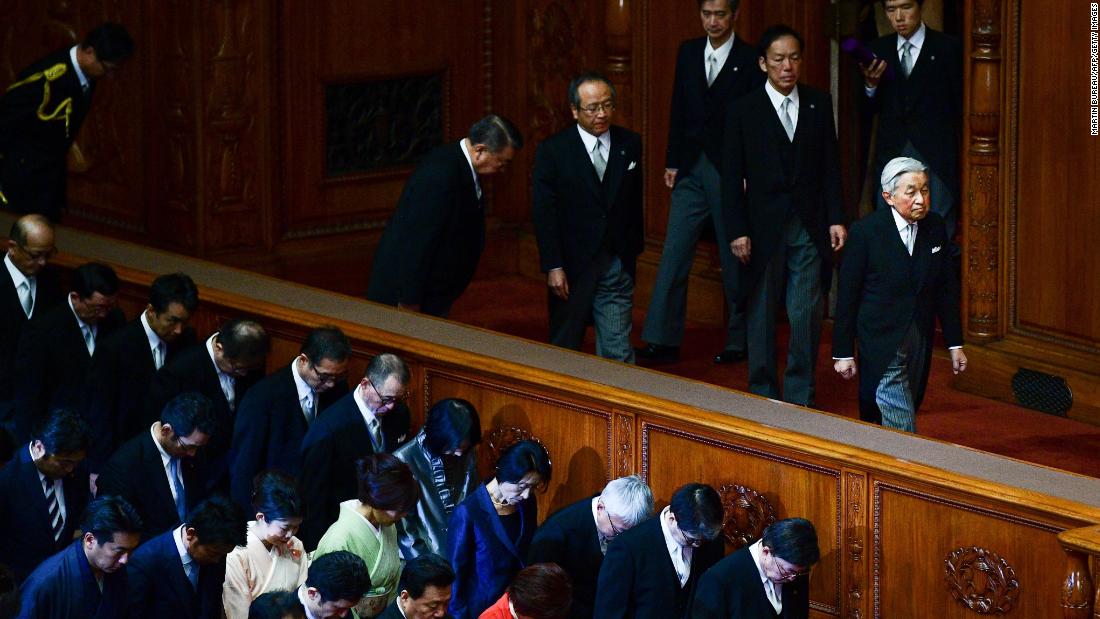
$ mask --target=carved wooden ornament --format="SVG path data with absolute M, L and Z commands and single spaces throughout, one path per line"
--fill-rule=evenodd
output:
M 760 538 L 767 526 L 777 521 L 774 508 L 766 498 L 751 488 L 735 484 L 726 484 L 719 489 L 724 513 L 723 533 L 731 545 L 736 549 L 743 547 Z
M 525 440 L 533 440 L 546 449 L 546 445 L 537 437 L 527 430 L 522 428 L 511 426 L 506 426 L 494 429 L 489 433 L 486 441 L 489 452 L 491 464 L 494 468 L 501 455 L 506 449 L 519 442 Z M 547 448 L 548 460 L 552 461 L 550 458 L 549 450 Z
M 1009 612 L 1018 600 L 1019 594 L 1019 584 L 1013 569 L 1004 558 L 991 551 L 976 546 L 958 548 L 945 557 L 945 579 L 952 597 L 965 607 L 979 614 L 1003 614 Z

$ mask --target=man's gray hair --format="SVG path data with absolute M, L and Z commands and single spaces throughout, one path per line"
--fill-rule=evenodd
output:
M 906 174 L 920 172 L 927 172 L 927 167 L 919 160 L 909 157 L 896 157 L 888 162 L 884 167 L 880 177 L 880 183 L 883 191 L 893 195 L 896 191 L 900 178 Z
M 600 498 L 609 514 L 619 518 L 631 528 L 651 516 L 654 508 L 654 500 L 650 487 L 637 475 L 616 478 L 605 486 L 601 494 Z
M 401 385 L 407 385 L 410 379 L 410 373 L 408 367 L 397 355 L 390 353 L 384 353 L 376 356 L 370 361 L 365 373 L 366 377 L 374 384 L 376 389 L 381 389 L 386 380 L 391 376 L 395 376 Z

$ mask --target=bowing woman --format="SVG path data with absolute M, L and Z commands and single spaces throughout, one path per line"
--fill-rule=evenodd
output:
M 308 558 L 302 543 L 295 535 L 303 519 L 302 502 L 293 481 L 284 475 L 272 472 L 263 472 L 255 478 L 251 502 L 255 511 L 255 520 L 248 523 L 247 545 L 237 547 L 226 557 L 226 572 L 222 598 L 227 619 L 247 619 L 251 602 L 267 591 L 296 590 L 307 577 Z
M 314 559 L 334 551 L 345 550 L 361 558 L 367 566 L 372 587 L 355 608 L 356 615 L 361 619 L 378 616 L 398 596 L 397 588 L 401 573 L 401 561 L 395 524 L 415 508 L 419 497 L 419 487 L 408 465 L 388 453 L 378 453 L 356 462 L 359 498 L 341 502 L 338 518 L 323 535 L 313 556 Z
M 508 448 L 497 461 L 495 476 L 470 495 L 455 509 L 449 524 L 447 557 L 456 573 L 449 610 L 454 619 L 475 619 L 501 596 L 516 573 L 525 566 L 524 561 L 537 524 L 537 500 L 532 494 L 532 488 L 545 487 L 551 478 L 551 462 L 545 449 L 535 440 L 523 440 Z

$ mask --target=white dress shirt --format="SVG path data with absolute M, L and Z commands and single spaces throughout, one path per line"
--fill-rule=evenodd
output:
M 34 302 L 36 295 L 36 278 L 29 278 L 22 273 L 12 262 L 9 255 L 5 253 L 4 262 L 6 267 L 12 279 L 14 287 L 17 292 L 21 304 L 26 306 L 24 294 L 29 294 L 31 302 L 30 306 L 31 310 L 27 317 L 29 318 L 33 316 L 34 306 Z M 26 290 L 20 290 L 25 284 Z
M 380 421 L 375 414 L 373 410 L 371 410 L 362 396 L 362 387 L 354 389 L 353 398 L 361 413 L 365 423 L 372 437 L 375 447 L 379 447 L 379 450 L 384 449 L 384 441 L 380 425 Z
M 704 75 L 708 76 L 713 69 L 714 79 L 721 72 L 733 46 L 735 35 L 731 33 L 731 36 L 720 46 L 716 49 L 712 47 L 709 36 L 704 47 Z
M 182 525 L 174 529 L 173 536 L 185 575 L 189 578 L 193 569 L 195 572 L 196 583 L 197 581 L 197 573 L 199 569 L 199 564 L 193 560 L 186 547 L 183 539 L 184 527 L 187 525 Z
M 598 506 L 600 498 L 599 496 L 592 498 L 591 505 L 594 521 L 595 519 L 598 539 L 601 548 L 601 552 L 606 555 L 608 545 L 608 541 L 600 530 Z
M 926 27 L 923 21 L 917 31 L 908 39 L 897 36 L 897 46 L 896 51 L 900 62 L 903 52 L 903 48 L 906 41 L 910 42 L 910 73 L 915 67 L 926 37 Z M 865 92 L 868 97 L 873 97 L 877 91 L 877 87 L 870 87 L 865 84 L 864 87 Z
M 460 149 L 464 155 L 469 165 L 475 186 L 476 196 L 480 200 L 482 196 L 482 189 L 479 182 L 479 178 L 472 161 L 470 150 L 473 146 L 468 138 L 463 138 L 460 142 Z
M 782 612 L 782 584 L 770 581 L 765 574 L 763 566 L 762 540 L 759 540 L 750 546 L 749 550 L 759 574 L 766 596 L 777 614 Z
M 765 91 L 778 116 L 782 122 L 782 114 L 781 107 L 785 98 L 789 98 L 791 102 L 788 106 L 788 112 L 791 119 L 792 127 L 797 130 L 799 111 L 799 96 L 797 83 L 790 94 L 785 96 L 774 88 L 769 80 L 765 85 Z
M 218 334 L 216 331 L 206 342 L 207 351 L 218 377 L 221 389 L 229 405 L 230 410 L 235 409 L 235 378 L 222 370 L 217 364 L 213 347 L 214 339 Z
M 174 502 L 178 499 L 177 494 L 176 487 L 172 477 L 171 462 L 173 457 L 166 452 L 158 441 L 157 432 L 158 421 L 150 427 L 150 433 L 153 439 L 154 444 L 160 454 L 164 470 L 171 494 Z M 182 472 L 178 478 L 180 488 L 184 487 Z M 178 466 L 182 466 L 181 462 Z
M 584 144 L 585 148 L 590 160 L 594 162 L 592 151 L 595 144 L 598 141 L 600 145 L 600 151 L 604 158 L 605 162 L 609 162 L 610 148 L 610 131 L 605 132 L 599 136 L 595 136 L 584 129 L 578 124 L 577 129 Z
M 48 486 L 52 484 L 54 490 L 54 494 L 58 502 L 60 514 L 63 522 L 67 522 L 67 513 L 64 496 L 64 488 L 62 479 L 50 480 L 40 471 L 37 471 L 42 485 L 42 490 L 45 496 Z M 28 446 L 32 462 L 35 460 L 32 446 L 31 442 Z
M 140 321 L 147 337 L 154 360 L 158 359 L 159 354 L 160 364 L 157 369 L 162 366 L 166 358 L 167 348 L 167 344 L 153 331 L 148 322 L 146 310 L 141 312 Z
M 96 330 L 96 325 L 90 325 L 83 321 L 76 312 L 72 302 L 71 296 L 67 297 L 67 302 L 77 322 L 85 341 L 89 355 L 94 354 Z M 88 343 L 88 334 L 91 334 L 91 344 Z
M 298 364 L 297 357 L 291 364 L 291 369 L 293 378 L 296 388 L 298 400 L 303 410 L 303 414 L 307 421 L 311 422 L 318 411 L 316 409 L 316 394 L 313 389 L 301 376 L 297 368 Z
M 673 538 L 670 519 L 670 507 L 666 506 L 660 514 L 660 522 L 665 543 L 681 586 L 684 587 L 690 577 L 690 573 L 693 550 L 691 546 L 683 547 Z

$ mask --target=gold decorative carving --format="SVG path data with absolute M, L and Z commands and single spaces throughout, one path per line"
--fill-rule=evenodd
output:
M 776 521 L 775 510 L 767 498 L 751 488 L 736 484 L 728 484 L 722 486 L 718 491 L 721 498 L 724 513 L 723 532 L 728 542 L 736 549 L 743 547 L 760 538 L 767 527 Z
M 967 608 L 979 614 L 1007 614 L 1018 600 L 1020 586 L 1013 569 L 1006 560 L 994 552 L 977 546 L 956 548 L 945 559 L 945 578 L 951 597 Z
M 864 502 L 865 477 L 861 474 L 848 472 L 845 476 L 846 511 L 845 516 L 845 540 L 847 555 L 851 563 L 848 584 L 848 619 L 863 619 L 862 604 L 864 596 L 864 577 L 865 569 L 863 565 L 865 544 L 864 533 L 866 529 Z
M 633 473 L 632 451 L 633 433 L 633 417 L 627 415 L 617 414 L 616 416 L 617 439 L 616 456 L 616 476 L 620 477 L 629 475 Z
M 494 467 L 497 462 L 504 451 L 519 442 L 525 440 L 533 440 L 546 449 L 545 444 L 537 437 L 527 430 L 522 428 L 511 426 L 507 426 L 499 428 L 493 429 L 489 434 L 486 441 L 490 456 L 490 461 Z M 547 450 L 549 457 L 549 450 Z

